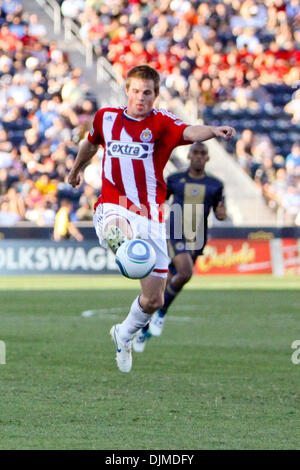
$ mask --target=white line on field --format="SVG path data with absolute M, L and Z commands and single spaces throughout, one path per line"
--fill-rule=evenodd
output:
M 81 316 L 85 318 L 89 318 L 96 315 L 101 318 L 105 318 L 116 319 L 120 316 L 115 314 L 121 313 L 125 314 L 129 307 L 113 307 L 111 308 L 107 308 L 92 310 L 88 310 L 81 312 Z M 188 322 L 194 320 L 199 320 L 198 316 L 194 318 L 188 316 L 180 317 L 172 316 L 168 315 L 168 319 L 172 321 L 179 322 Z M 184 311 L 194 310 L 199 307 L 195 305 L 191 305 L 189 306 L 176 306 L 172 308 L 172 310 L 179 311 L 186 310 Z
M 124 312 L 124 308 L 120 307 L 115 307 L 117 308 L 109 308 L 93 310 L 87 310 L 82 312 L 82 316 L 86 318 L 90 317 L 96 314 L 101 314 L 120 313 Z

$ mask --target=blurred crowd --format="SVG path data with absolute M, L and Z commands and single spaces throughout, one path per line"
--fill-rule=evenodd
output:
M 217 104 L 219 100 L 231 102 L 233 106 L 262 106 L 257 101 L 257 97 L 267 100 L 261 91 L 260 86 L 266 83 L 285 83 L 291 85 L 300 80 L 300 27 L 294 26 L 295 19 L 300 12 L 300 0 L 209 0 L 205 1 L 199 0 L 59 0 L 63 14 L 75 20 L 80 26 L 80 36 L 83 41 L 92 42 L 96 53 L 105 56 L 113 65 L 115 71 L 124 77 L 130 68 L 143 62 L 153 65 L 164 77 L 163 86 L 172 99 L 177 98 L 184 101 L 188 107 L 196 107 L 200 115 L 204 106 Z
M 70 221 L 88 220 L 92 218 L 94 204 L 99 192 L 99 182 L 100 163 L 97 155 L 85 170 L 83 185 L 80 190 L 73 189 L 67 182 L 67 175 L 77 153 L 78 142 L 89 130 L 97 105 L 95 97 L 82 78 L 82 71 L 78 68 L 72 68 L 65 53 L 58 49 L 56 43 L 47 41 L 47 32 L 36 15 L 23 12 L 21 3 L 17 0 L 0 0 L 0 187 L 0 224 L 9 225 L 24 220 L 30 221 L 40 225 L 54 224 L 57 213 L 65 199 L 71 201 Z M 95 169 L 98 177 L 96 181 L 94 175 Z
M 274 145 L 269 130 L 258 133 L 250 129 L 240 129 L 232 152 L 237 160 L 259 185 L 270 207 L 276 210 L 283 208 L 291 223 L 298 223 L 300 208 L 300 158 L 297 134 L 300 142 L 300 6 L 300 0 L 160 0 L 58 0 L 63 15 L 69 17 L 79 25 L 81 41 L 93 43 L 95 54 L 109 59 L 117 76 L 124 77 L 132 66 L 146 62 L 157 69 L 162 77 L 161 98 L 172 110 L 183 105 L 186 113 L 195 119 L 203 119 L 206 110 L 229 112 L 236 117 L 242 113 L 267 113 L 271 120 L 276 109 L 267 85 L 281 85 L 294 91 L 287 102 L 279 105 L 288 118 L 287 125 L 294 126 L 296 139 L 286 153 Z M 0 0 L 0 109 L 1 117 L 0 142 L 0 221 L 30 220 L 39 224 L 52 223 L 62 200 L 66 198 L 74 202 L 71 216 L 76 220 L 89 220 L 92 216 L 92 205 L 99 191 L 99 158 L 95 157 L 85 171 L 83 192 L 78 193 L 66 183 L 66 177 L 75 156 L 78 142 L 88 130 L 97 105 L 87 85 L 83 82 L 80 69 L 71 67 L 67 56 L 52 42 L 47 41 L 45 28 L 35 15 L 27 15 L 22 9 L 19 0 Z

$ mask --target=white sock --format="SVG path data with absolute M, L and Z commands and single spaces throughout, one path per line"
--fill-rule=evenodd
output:
M 139 303 L 139 295 L 134 301 L 131 306 L 130 311 L 128 315 L 125 319 L 120 325 L 118 330 L 121 340 L 127 341 L 131 340 L 133 336 L 139 329 L 144 327 L 149 321 L 151 317 L 151 315 L 143 311 L 143 310 Z

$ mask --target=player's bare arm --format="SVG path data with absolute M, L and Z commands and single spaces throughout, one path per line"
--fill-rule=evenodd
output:
M 99 146 L 94 144 L 90 143 L 88 139 L 83 139 L 80 144 L 78 153 L 68 177 L 68 182 L 74 187 L 80 184 L 80 172 L 83 167 L 88 163 L 98 150 Z
M 186 141 L 190 141 L 194 142 L 199 141 L 205 141 L 215 137 L 219 137 L 224 139 L 229 140 L 235 136 L 235 129 L 229 126 L 214 126 L 196 125 L 191 126 L 187 126 L 183 132 L 183 137 Z
M 221 221 L 225 220 L 227 217 L 226 208 L 223 203 L 224 202 L 220 201 L 217 206 L 215 210 L 214 211 L 216 218 Z

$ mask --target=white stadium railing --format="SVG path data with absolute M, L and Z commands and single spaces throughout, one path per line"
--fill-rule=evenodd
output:
M 54 29 L 55 34 L 60 34 L 62 25 L 62 18 L 61 11 L 59 3 L 55 0 L 36 0 L 36 1 L 44 10 L 50 17 L 53 21 Z
M 55 34 L 59 34 L 63 31 L 64 38 L 66 42 L 73 42 L 74 46 L 85 58 L 85 63 L 87 67 L 91 67 L 94 64 L 93 47 L 92 43 L 82 41 L 80 34 L 80 28 L 72 19 L 62 15 L 60 4 L 55 0 L 35 0 L 53 21 L 53 29 Z M 100 82 L 104 78 L 108 77 L 111 82 L 112 86 L 119 84 L 119 80 L 113 70 L 110 63 L 103 57 L 96 60 L 97 76 L 97 81 Z

